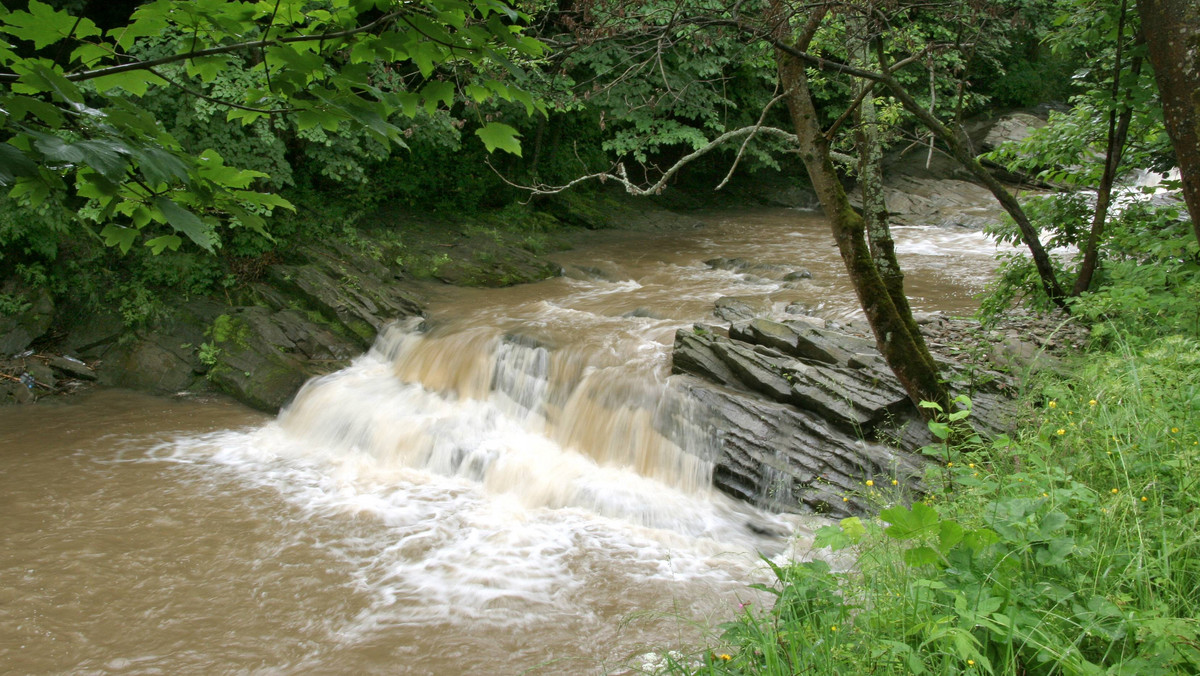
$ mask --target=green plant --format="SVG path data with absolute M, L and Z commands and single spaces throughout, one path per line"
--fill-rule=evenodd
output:
M 986 442 L 954 443 L 948 419 L 933 422 L 930 429 L 942 442 L 927 451 L 939 460 L 926 475 L 927 497 L 910 503 L 871 487 L 885 503 L 874 519 L 852 517 L 818 530 L 815 545 L 854 553 L 857 565 L 848 572 L 835 572 L 820 562 L 771 564 L 773 607 L 752 609 L 722 626 L 718 640 L 696 657 L 700 666 L 674 661 L 671 673 L 732 674 L 905 674 L 938 673 L 1051 674 L 1196 673 L 1200 662 L 1200 480 L 1194 472 L 1200 448 L 1200 342 L 1176 336 L 1145 347 L 1126 337 L 1065 373 L 1048 373 L 1029 383 L 1025 397 L 1027 423 L 1018 433 Z
M 201 364 L 211 367 L 216 365 L 222 352 L 221 348 L 214 343 L 204 342 L 198 347 L 197 357 Z

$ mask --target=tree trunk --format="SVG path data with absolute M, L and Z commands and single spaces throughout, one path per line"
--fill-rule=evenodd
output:
M 1175 150 L 1183 185 L 1183 192 L 1195 234 L 1200 242 L 1200 5 L 1194 0 L 1138 0 L 1137 5 L 1162 101 L 1165 124 Z
M 871 255 L 892 301 L 900 315 L 904 319 L 913 338 L 927 351 L 923 338 L 915 321 L 904 288 L 904 276 L 895 254 L 895 243 L 890 231 L 889 215 L 883 193 L 882 146 L 879 136 L 878 125 L 873 93 L 868 90 L 862 96 L 861 102 L 856 111 L 857 128 L 856 134 L 859 162 L 859 180 L 863 212 Z M 858 86 L 867 88 L 868 82 L 859 80 Z
M 809 89 L 803 63 L 787 53 L 777 52 L 778 71 L 791 119 L 796 131 L 800 154 L 827 217 L 840 253 L 863 310 L 875 336 L 878 348 L 913 402 L 935 401 L 947 411 L 952 410 L 947 389 L 940 380 L 936 365 L 923 342 L 918 340 L 910 330 L 911 316 L 906 320 L 894 302 L 870 252 L 865 235 L 866 223 L 852 208 L 833 165 L 828 144 L 820 127 Z
M 1089 289 L 1098 261 L 1098 247 L 1105 228 L 1112 195 L 1113 186 L 1117 176 L 1132 116 L 1132 108 L 1128 103 L 1129 96 L 1127 89 L 1126 104 L 1118 116 L 1115 110 L 1110 113 L 1104 172 L 1098 189 L 1092 224 L 1084 251 L 1084 257 L 1071 294 L 1076 297 Z M 1141 57 L 1135 57 L 1131 69 L 1134 82 L 1140 74 L 1142 61 Z M 1120 63 L 1119 57 L 1114 75 L 1118 87 L 1120 76 Z

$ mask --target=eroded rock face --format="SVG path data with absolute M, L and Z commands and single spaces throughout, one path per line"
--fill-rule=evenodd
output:
M 934 441 L 917 410 L 870 340 L 826 327 L 823 321 L 809 317 L 779 321 L 758 317 L 733 323 L 728 330 L 704 324 L 676 332 L 672 369 L 684 394 L 700 404 L 707 425 L 721 436 L 714 481 L 723 491 L 773 509 L 810 511 L 844 516 L 863 509 L 854 496 L 868 479 L 884 486 L 896 481 L 896 490 L 919 491 L 925 462 L 917 449 Z M 975 406 L 972 421 L 978 430 L 992 435 L 1008 427 L 1002 376 L 989 373 L 988 388 L 960 382 L 961 389 L 969 391 Z M 938 361 L 952 380 L 963 373 L 964 367 L 944 357 Z M 923 325 L 933 333 L 945 322 L 930 316 Z
M 307 379 L 340 369 L 371 345 L 377 332 L 390 321 L 423 314 L 421 302 L 388 267 L 351 249 L 309 245 L 301 248 L 290 262 L 268 267 L 262 281 L 251 283 L 234 305 L 204 298 L 181 303 L 169 317 L 136 334 L 89 320 L 78 327 L 77 337 L 66 345 L 82 358 L 102 364 L 99 375 L 101 383 L 164 394 L 217 389 L 254 408 L 273 413 L 284 406 Z

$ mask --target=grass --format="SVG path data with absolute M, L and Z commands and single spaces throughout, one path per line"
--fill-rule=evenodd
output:
M 864 488 L 864 496 L 874 495 L 879 518 L 851 518 L 818 531 L 817 546 L 853 550 L 859 561 L 853 573 L 834 573 L 820 560 L 775 567 L 776 583 L 765 587 L 777 598 L 772 608 L 746 608 L 742 615 L 722 625 L 707 646 L 691 655 L 667 659 L 656 674 L 1159 674 L 1200 672 L 1200 448 L 1200 343 L 1180 336 L 1141 345 L 1119 340 L 1106 352 L 1088 354 L 1066 372 L 1029 381 L 1022 403 L 1025 416 L 1018 433 L 986 443 L 979 440 L 926 450 L 941 462 L 930 466 L 928 496 L 911 506 L 889 500 L 887 487 Z

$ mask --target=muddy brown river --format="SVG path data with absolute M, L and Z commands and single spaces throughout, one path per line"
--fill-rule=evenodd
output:
M 293 403 L 274 419 L 224 400 L 176 400 L 111 390 L 35 406 L 0 408 L 0 674 L 591 674 L 635 672 L 646 651 L 692 646 L 745 603 L 762 601 L 746 584 L 764 578 L 758 554 L 804 556 L 806 523 L 760 512 L 709 489 L 708 454 L 717 432 L 682 415 L 665 424 L 660 407 L 669 379 L 669 351 L 675 329 L 712 318 L 715 299 L 737 295 L 781 310 L 793 301 L 824 317 L 845 319 L 859 314 L 825 224 L 811 212 L 767 209 L 707 214 L 705 228 L 661 234 L 601 232 L 556 257 L 568 274 L 541 283 L 496 290 L 431 287 L 428 330 L 396 324 L 348 369 L 307 384 Z M 916 309 L 968 313 L 992 272 L 995 247 L 976 231 L 901 227 L 895 232 Z M 812 279 L 785 282 L 752 272 L 712 269 L 702 262 L 720 256 L 812 271 Z M 764 528 L 796 533 L 789 539 L 759 535 Z

